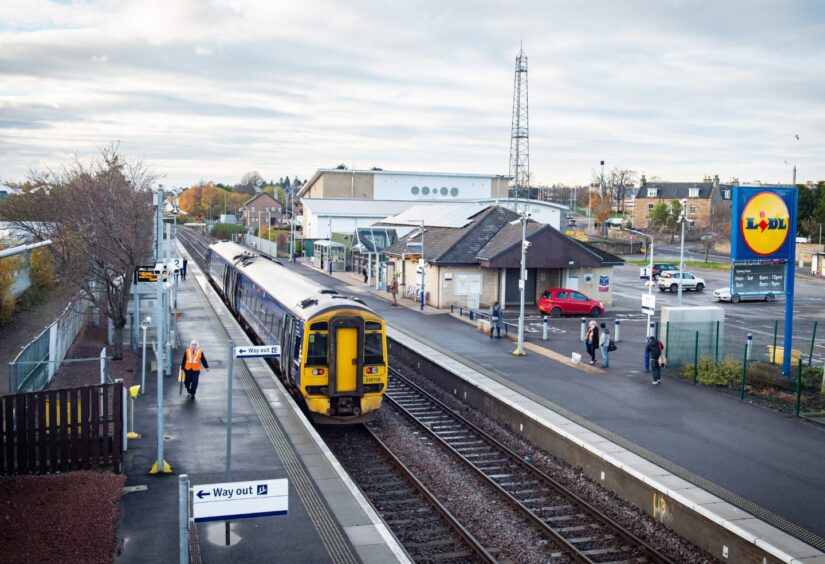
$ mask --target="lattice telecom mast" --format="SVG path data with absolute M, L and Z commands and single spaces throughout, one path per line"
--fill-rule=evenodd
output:
M 529 187 L 529 136 L 527 62 L 527 57 L 521 47 L 515 63 L 514 91 L 513 96 L 512 119 L 509 174 L 512 182 L 512 189 L 515 194 L 515 210 L 518 210 L 519 191 Z

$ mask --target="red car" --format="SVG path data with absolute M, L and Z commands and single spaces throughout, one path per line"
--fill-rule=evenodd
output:
M 557 317 L 571 315 L 588 315 L 592 317 L 598 317 L 606 311 L 601 302 L 591 299 L 579 291 L 567 289 L 557 289 L 548 289 L 540 296 L 537 304 L 540 311 L 553 317 Z

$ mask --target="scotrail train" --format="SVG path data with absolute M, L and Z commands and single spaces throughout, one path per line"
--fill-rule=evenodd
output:
M 222 242 L 211 245 L 207 252 L 207 263 L 209 275 L 232 310 L 262 344 L 280 344 L 282 352 L 277 368 L 281 379 L 294 395 L 303 400 L 314 421 L 321 423 L 360 423 L 371 419 L 380 407 L 387 382 L 387 366 L 385 322 L 359 299 L 342 295 L 331 289 L 322 287 L 273 260 L 254 254 L 234 243 Z

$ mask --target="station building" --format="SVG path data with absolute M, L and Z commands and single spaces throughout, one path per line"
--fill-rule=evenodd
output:
M 438 206 L 475 204 L 479 210 L 491 204 L 508 205 L 508 176 L 470 174 L 328 169 L 318 169 L 297 194 L 303 208 L 302 235 L 308 239 L 324 239 L 330 237 L 330 233 L 353 233 L 358 227 L 366 227 L 418 204 L 425 204 Z M 568 208 L 560 204 L 530 199 L 529 204 L 536 221 L 560 228 L 562 215 Z
M 384 250 L 384 272 L 380 274 L 385 281 L 394 274 L 398 276 L 401 296 L 416 294 L 420 281 L 420 261 L 423 256 L 425 283 L 425 302 L 432 307 L 445 308 L 455 305 L 485 308 L 497 300 L 506 306 L 518 305 L 520 297 L 518 283 L 520 266 L 522 228 L 519 215 L 504 206 L 467 204 L 463 206 L 415 206 L 396 216 L 385 220 L 380 225 L 413 228 L 403 238 Z M 625 263 L 622 259 L 569 237 L 553 226 L 528 220 L 526 238 L 531 244 L 527 253 L 526 304 L 534 304 L 545 289 L 562 287 L 578 290 L 608 306 L 612 305 L 613 267 Z

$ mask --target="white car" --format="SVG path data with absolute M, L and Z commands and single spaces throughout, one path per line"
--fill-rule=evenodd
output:
M 691 273 L 687 272 L 662 272 L 658 280 L 658 287 L 661 292 L 668 290 L 675 293 L 681 283 L 683 291 L 692 290 L 700 292 L 704 289 L 706 285 L 704 279 L 697 277 Z
M 764 293 L 731 294 L 731 290 L 729 286 L 715 290 L 713 293 L 714 298 L 718 301 L 724 301 L 734 303 L 747 300 L 763 300 L 768 302 L 772 302 L 776 300 L 776 295 L 770 292 Z

